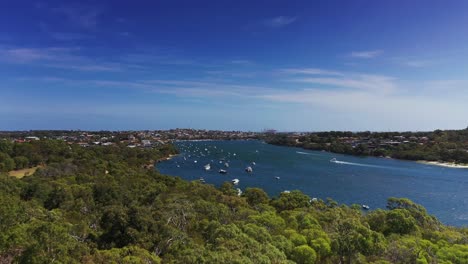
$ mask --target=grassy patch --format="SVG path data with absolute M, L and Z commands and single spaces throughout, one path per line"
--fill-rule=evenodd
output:
M 18 170 L 16 170 L 8 172 L 8 175 L 11 176 L 18 178 L 21 178 L 25 176 L 34 174 L 38 168 L 43 167 L 41 166 L 35 166 L 35 167 Z

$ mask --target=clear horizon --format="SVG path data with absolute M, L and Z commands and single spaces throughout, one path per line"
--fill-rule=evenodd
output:
M 438 1 L 295 1 L 280 2 L 176 1 L 137 4 L 126 1 L 19 1 L 6 3 L 0 12 L 0 106 L 1 130 L 162 130 L 180 127 L 189 127 L 195 129 L 257 131 L 270 128 L 280 131 L 432 131 L 436 129 L 465 129 L 468 124 L 468 48 L 465 44 L 468 40 L 467 1 L 442 2 Z

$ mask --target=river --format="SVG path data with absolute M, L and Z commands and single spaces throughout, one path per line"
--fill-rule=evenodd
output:
M 297 148 L 276 146 L 259 141 L 181 141 L 175 143 L 182 154 L 156 165 L 161 173 L 180 177 L 187 180 L 197 180 L 203 177 L 207 184 L 213 184 L 218 186 L 224 182 L 239 179 L 238 188 L 243 190 L 247 187 L 260 187 L 273 197 L 286 190 L 299 190 L 310 196 L 325 200 L 328 196 L 337 202 L 347 204 L 367 204 L 371 209 L 385 208 L 387 197 L 406 197 L 423 206 L 445 224 L 459 226 L 468 226 L 468 169 L 448 168 L 407 161 L 370 157 L 358 157 L 318 151 L 310 151 Z M 250 174 L 245 172 L 246 166 L 251 166 L 254 171 Z M 211 168 L 208 172 L 203 167 L 210 163 Z M 220 169 L 226 170 L 228 174 L 219 174 Z M 329 162 L 334 157 L 339 163 Z M 227 161 L 230 167 L 224 167 Z

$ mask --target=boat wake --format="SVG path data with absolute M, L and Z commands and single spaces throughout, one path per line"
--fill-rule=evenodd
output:
M 297 154 L 308 155 L 318 155 L 316 154 L 310 153 L 298 151 L 296 151 Z
M 367 164 L 357 163 L 341 161 L 336 160 L 331 162 L 334 162 L 332 163 L 347 165 L 358 166 L 363 167 L 380 168 L 390 168 L 388 167 L 375 165 Z

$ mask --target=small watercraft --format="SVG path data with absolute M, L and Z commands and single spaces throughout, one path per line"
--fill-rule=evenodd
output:
M 254 166 L 257 164 L 254 162 L 250 163 Z
M 245 168 L 245 171 L 249 173 L 251 173 L 253 171 L 252 167 L 249 166 Z
M 205 170 L 208 171 L 211 169 L 211 165 L 210 164 L 206 164 L 204 167 Z
M 237 195 L 240 196 L 241 196 L 243 192 L 242 191 L 240 188 L 237 188 Z
M 368 210 L 371 208 L 367 205 L 364 205 L 363 203 L 362 207 L 364 210 Z
M 237 185 L 239 183 L 239 179 L 233 179 L 232 182 L 233 184 Z
M 335 163 L 337 163 L 337 159 L 336 158 L 332 158 L 330 161 L 330 162 Z
M 276 177 L 274 178 L 278 180 L 281 178 L 278 176 Z
M 229 167 L 229 163 L 226 162 L 224 165 L 227 169 Z
M 226 170 L 222 169 L 220 169 L 219 172 L 221 174 L 225 174 L 228 172 Z

